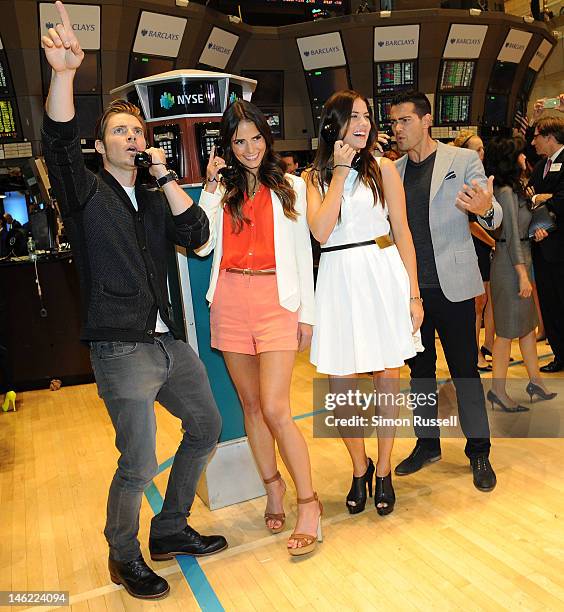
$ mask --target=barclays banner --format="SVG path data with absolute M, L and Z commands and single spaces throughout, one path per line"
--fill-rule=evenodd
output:
M 312 70 L 321 68 L 342 66 L 346 65 L 346 61 L 341 38 L 339 31 L 325 34 L 300 38 L 296 39 L 299 50 L 304 70 Z
M 532 33 L 531 33 L 511 28 L 508 34 L 497 58 L 498 61 L 516 63 L 520 62 L 532 37 Z
M 551 51 L 553 46 L 550 41 L 544 39 L 540 44 L 538 48 L 530 62 L 529 67 L 536 72 L 538 72 L 544 63 Z
M 484 40 L 488 29 L 487 25 L 452 24 L 447 39 L 443 54 L 443 58 L 465 59 L 476 59 L 479 57 Z
M 187 21 L 185 18 L 178 17 L 143 11 L 140 18 L 133 49 L 133 53 L 139 53 L 176 58 L 179 52 L 183 37 Z
M 65 4 L 73 30 L 82 48 L 86 50 L 100 50 L 100 6 L 86 5 Z M 46 35 L 48 30 L 60 22 L 60 17 L 54 3 L 40 3 L 39 7 L 40 35 Z
M 212 30 L 200 57 L 199 62 L 207 65 L 216 67 L 221 69 L 225 68 L 240 37 L 215 26 Z
M 380 27 L 374 27 L 374 61 L 377 62 L 415 59 L 418 57 L 420 24 L 409 25 Z

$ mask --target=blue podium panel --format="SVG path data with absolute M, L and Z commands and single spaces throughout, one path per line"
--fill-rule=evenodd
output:
M 243 414 L 239 399 L 224 362 L 221 352 L 211 348 L 210 341 L 210 325 L 209 306 L 205 298 L 209 285 L 213 253 L 204 258 L 199 258 L 191 252 L 188 256 L 188 266 L 195 324 L 199 355 L 206 366 L 213 394 L 222 416 L 223 422 L 222 432 L 219 441 L 223 442 L 245 437 Z M 197 203 L 199 199 L 201 188 L 188 188 L 186 190 L 192 199 Z

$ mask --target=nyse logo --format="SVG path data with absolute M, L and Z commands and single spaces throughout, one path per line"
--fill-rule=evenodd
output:
M 232 49 L 221 46 L 216 44 L 212 42 L 209 42 L 207 48 L 214 51 L 222 54 L 229 55 L 232 51 Z
M 167 92 L 163 92 L 163 93 L 160 98 L 160 104 L 161 108 L 168 110 L 173 106 L 175 102 L 174 97 L 171 93 Z
M 94 32 L 96 28 L 95 24 L 87 24 L 83 23 L 83 24 L 74 23 L 72 26 L 73 31 L 77 31 Z M 55 24 L 52 22 L 45 22 L 46 29 L 50 29 L 55 27 Z
M 340 51 L 340 49 L 337 45 L 332 47 L 326 47 L 322 48 L 314 49 L 304 51 L 304 56 L 306 57 L 326 54 L 335 53 Z
M 145 29 L 141 29 L 141 34 L 143 37 L 156 38 L 175 41 L 179 40 L 180 36 L 179 34 L 175 34 L 168 32 L 163 32 Z

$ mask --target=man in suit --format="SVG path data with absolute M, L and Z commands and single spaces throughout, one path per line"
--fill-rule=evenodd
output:
M 400 152 L 407 154 L 395 162 L 404 182 L 408 220 L 416 251 L 419 283 L 425 314 L 421 332 L 424 351 L 409 361 L 412 380 L 412 391 L 419 399 L 414 412 L 414 427 L 418 440 L 413 452 L 395 468 L 396 475 L 410 474 L 441 458 L 439 427 L 433 424 L 438 412 L 436 373 L 435 331 L 438 332 L 457 392 L 460 423 L 467 440 L 465 451 L 472 467 L 474 484 L 480 491 L 490 491 L 496 486 L 496 477 L 489 461 L 490 442 L 489 427 L 481 382 L 477 368 L 474 297 L 483 292 L 483 285 L 469 228 L 468 214 L 473 213 L 485 229 L 494 229 L 501 224 L 502 209 L 493 196 L 493 177 L 486 181 L 482 164 L 475 151 L 445 145 L 432 139 L 430 133 L 432 119 L 430 101 L 421 92 L 407 92 L 394 97 L 391 109 L 392 127 Z
M 533 246 L 533 262 L 542 315 L 547 337 L 554 354 L 554 360 L 541 368 L 541 372 L 552 373 L 564 370 L 564 146 L 564 119 L 553 117 L 543 117 L 534 125 L 534 137 L 532 143 L 538 154 L 544 157 L 536 164 L 528 184 L 533 187 L 536 193 L 533 197 L 534 205 L 545 204 L 549 211 L 555 215 L 557 228 L 551 234 L 541 229 L 536 238 L 537 242 Z

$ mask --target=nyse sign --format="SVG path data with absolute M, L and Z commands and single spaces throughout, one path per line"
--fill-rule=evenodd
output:
M 185 115 L 221 114 L 221 106 L 219 94 L 219 87 L 217 81 L 210 81 L 206 80 L 198 81 L 191 80 L 184 82 L 170 82 L 149 86 L 148 90 L 151 107 L 151 118 L 158 118 Z

